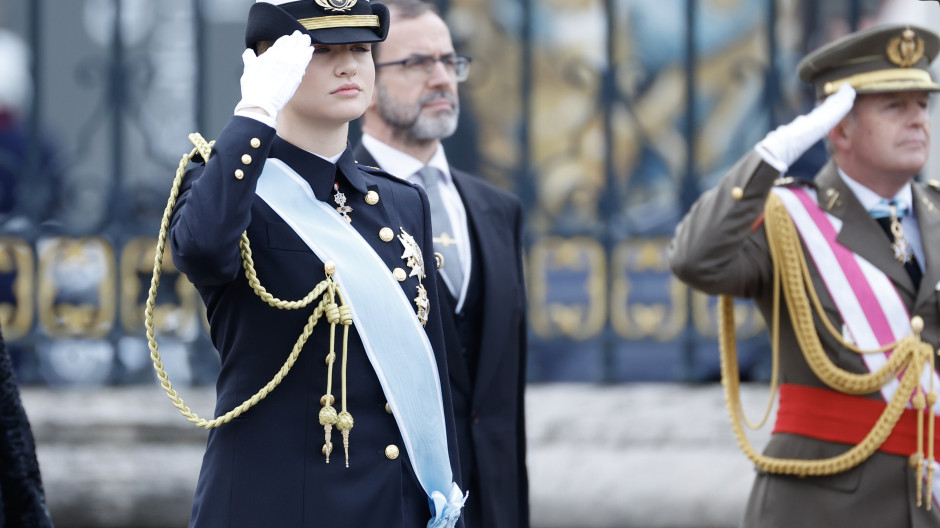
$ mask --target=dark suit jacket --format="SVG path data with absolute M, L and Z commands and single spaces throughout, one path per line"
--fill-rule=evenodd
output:
M 722 180 L 719 185 L 703 194 L 677 228 L 669 253 L 670 264 L 680 279 L 707 293 L 753 298 L 767 321 L 771 321 L 773 306 L 773 270 L 764 229 L 754 227 L 778 173 L 752 150 Z M 938 509 L 917 508 L 915 500 L 915 477 L 906 457 L 878 452 L 856 468 L 831 476 L 801 478 L 759 472 L 749 501 L 743 526 L 779 527 L 802 526 L 876 526 L 913 527 L 940 526 Z M 912 280 L 893 255 L 889 239 L 838 174 L 835 165 L 830 161 L 815 178 L 819 206 L 844 222 L 837 241 L 870 262 L 889 277 L 911 315 L 921 315 L 925 324 L 921 337 L 935 348 L 940 344 L 940 310 L 936 286 L 940 278 L 940 192 L 934 187 L 915 182 L 911 190 L 926 259 L 921 287 L 915 291 Z M 780 327 L 780 382 L 825 388 L 804 359 L 785 305 L 781 307 Z M 774 434 L 764 453 L 776 457 L 807 459 L 829 458 L 845 452 L 849 446 L 791 434 Z M 826 352 L 835 364 L 854 373 L 868 372 L 860 356 L 839 344 L 817 318 L 816 331 Z M 839 313 L 811 259 L 807 258 L 813 283 L 827 315 L 837 329 L 843 327 Z M 734 199 L 732 191 L 737 186 L 745 192 L 740 200 Z M 829 208 L 832 193 L 837 196 Z M 869 397 L 880 399 L 878 392 Z
M 482 526 L 489 528 L 524 528 L 529 526 L 529 519 L 524 407 L 526 352 L 526 314 L 524 276 L 522 266 L 522 240 L 523 218 L 521 204 L 515 196 L 467 173 L 451 167 L 451 173 L 467 213 L 473 249 L 472 261 L 482 279 L 482 323 L 479 329 L 480 347 L 474 380 L 467 364 L 455 318 L 444 316 L 444 327 L 457 427 L 462 473 L 466 482 L 475 475 L 477 483 L 468 500 L 468 508 L 479 508 L 482 516 Z M 376 166 L 375 160 L 360 142 L 352 151 L 361 164 Z M 442 284 L 439 289 L 444 297 L 450 295 Z
M 426 256 L 432 254 L 429 205 L 423 190 L 377 171 L 365 171 L 354 163 L 348 149 L 335 165 L 302 150 L 275 136 L 274 130 L 250 118 L 234 117 L 220 134 L 207 165 L 192 163 L 172 220 L 170 236 L 174 262 L 195 285 L 207 306 L 211 338 L 222 358 L 217 387 L 217 416 L 239 405 L 270 381 L 289 355 L 315 306 L 283 311 L 265 304 L 252 290 L 242 269 L 238 245 L 240 234 L 247 229 L 255 268 L 262 286 L 279 299 L 300 300 L 325 277 L 323 263 L 300 238 L 254 191 L 265 159 L 273 156 L 285 162 L 309 183 L 317 199 L 332 204 L 334 177 L 352 208 L 351 223 L 389 269 L 406 268 L 402 244 L 395 238 L 382 240 L 379 230 L 389 226 L 397 235 L 400 227 L 413 236 Z M 329 464 L 321 452 L 325 432 L 318 419 L 321 396 L 326 393 L 328 369 L 324 360 L 330 350 L 330 326 L 323 317 L 316 326 L 289 373 L 263 400 L 239 417 L 211 431 L 198 482 L 191 527 L 275 527 L 344 528 L 374 526 L 405 528 L 425 526 L 430 518 L 429 501 L 412 468 L 394 417 L 386 411 L 386 397 L 354 325 L 349 333 L 345 387 L 341 373 L 343 329 L 337 328 L 332 392 L 341 411 L 343 390 L 355 424 L 349 435 L 349 467 L 345 467 L 342 435 L 334 428 L 332 435 L 334 450 Z M 424 282 L 432 302 L 426 332 L 434 349 L 441 380 L 453 478 L 459 479 L 459 466 L 439 307 L 436 302 L 436 270 L 431 267 Z M 399 282 L 408 300 L 416 297 L 417 276 Z M 380 200 L 371 205 L 364 201 L 368 191 L 376 191 Z M 400 456 L 386 457 L 386 446 L 400 447 Z M 260 139 L 260 147 L 251 146 L 252 138 Z

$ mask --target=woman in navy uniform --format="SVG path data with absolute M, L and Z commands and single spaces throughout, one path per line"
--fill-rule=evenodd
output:
M 193 282 L 206 304 L 213 342 L 222 357 L 217 387 L 217 417 L 247 401 L 277 374 L 294 347 L 302 347 L 295 362 L 276 388 L 241 415 L 211 431 L 197 486 L 190 527 L 412 528 L 463 525 L 458 519 L 464 498 L 454 483 L 459 481 L 451 402 L 440 321 L 428 199 L 421 189 L 355 162 L 347 145 L 348 122 L 363 114 L 372 96 L 374 76 L 371 45 L 386 38 L 388 19 L 386 6 L 362 0 L 277 1 L 254 3 L 248 17 L 241 102 L 215 142 L 210 156 L 186 173 L 169 232 L 174 263 Z M 300 300 L 330 275 L 353 313 L 347 339 L 322 316 L 305 342 L 302 333 L 318 309 L 316 301 L 300 309 L 279 309 L 265 301 L 244 270 L 251 267 L 264 290 L 281 300 Z M 251 246 L 246 259 L 238 245 L 244 231 Z M 333 421 L 320 421 L 325 412 Z

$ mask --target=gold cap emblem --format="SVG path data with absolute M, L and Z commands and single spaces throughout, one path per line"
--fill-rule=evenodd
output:
M 891 39 L 888 44 L 886 51 L 888 57 L 891 62 L 903 68 L 911 67 L 919 61 L 924 55 L 924 43 L 923 39 L 917 37 L 915 33 L 912 29 L 908 28 L 903 31 L 901 36 Z
M 352 8 L 357 2 L 357 0 L 316 0 L 316 3 L 327 11 L 340 12 L 346 11 Z

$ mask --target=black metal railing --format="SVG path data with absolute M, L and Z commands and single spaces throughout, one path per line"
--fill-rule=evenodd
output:
M 474 72 L 461 90 L 465 108 L 457 134 L 445 143 L 452 162 L 518 194 L 526 209 L 531 381 L 713 380 L 717 375 L 714 300 L 688 289 L 669 275 L 663 252 L 677 220 L 728 165 L 773 126 L 802 112 L 809 99 L 794 80 L 794 62 L 807 51 L 793 45 L 818 38 L 835 18 L 851 29 L 876 12 L 877 2 L 850 0 L 823 3 L 805 0 L 785 11 L 773 0 L 646 2 L 599 0 L 569 5 L 536 0 L 479 4 L 470 0 L 438 0 L 460 50 L 474 56 Z M 0 319 L 22 380 L 30 383 L 63 384 L 140 383 L 153 379 L 141 321 L 159 218 L 179 155 L 189 150 L 185 134 L 196 129 L 211 138 L 224 124 L 237 97 L 243 17 L 252 1 L 244 0 L 238 14 L 201 0 L 152 1 L 142 15 L 139 5 L 113 0 L 8 0 L 5 26 L 25 38 L 35 56 L 30 72 L 37 88 L 24 125 L 29 150 L 16 176 L 28 191 L 5 218 L 0 239 Z M 192 383 L 211 382 L 219 365 L 207 337 L 204 310 L 193 291 L 168 263 L 158 310 L 161 345 L 170 369 Z M 760 318 L 748 304 L 741 303 L 742 373 L 757 379 L 767 375 L 767 345 Z M 55 187 L 61 207 L 46 214 L 31 200 L 42 186 Z M 63 182 L 52 182 L 45 168 L 51 155 L 63 169 Z M 43 151 L 46 132 L 62 139 L 58 156 Z M 169 40 L 161 28 L 186 23 L 184 36 Z M 94 28 L 91 21 L 107 20 L 111 27 Z

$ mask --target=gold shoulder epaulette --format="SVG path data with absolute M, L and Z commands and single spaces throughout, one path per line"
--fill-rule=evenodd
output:
M 940 192 L 940 180 L 935 179 L 931 179 L 926 182 L 926 183 L 928 187 L 929 188 L 936 192 Z

